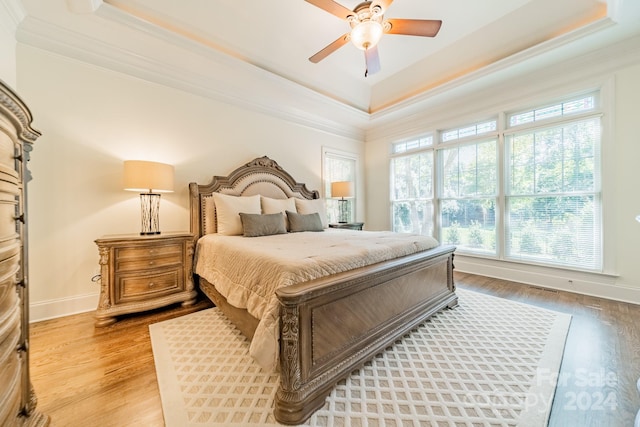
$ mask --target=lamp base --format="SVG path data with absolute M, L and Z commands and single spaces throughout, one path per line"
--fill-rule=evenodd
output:
M 339 203 L 339 216 L 338 223 L 343 224 L 347 223 L 348 221 L 348 201 L 343 198 L 342 198 L 338 201 Z
M 140 193 L 141 207 L 141 230 L 140 235 L 155 235 L 160 234 L 159 225 L 159 208 L 161 195 L 156 193 Z

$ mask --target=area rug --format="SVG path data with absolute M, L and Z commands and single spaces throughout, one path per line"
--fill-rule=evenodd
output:
M 555 391 L 553 378 L 557 378 L 571 318 L 569 315 L 482 294 L 458 289 L 459 307 L 436 314 L 337 385 L 322 407 L 303 425 L 314 426 L 543 426 L 547 424 Z M 278 374 L 263 372 L 249 357 L 249 342 L 216 307 L 174 319 L 150 325 L 151 339 L 166 427 L 243 426 L 277 426 L 273 413 L 273 402 L 278 383 Z

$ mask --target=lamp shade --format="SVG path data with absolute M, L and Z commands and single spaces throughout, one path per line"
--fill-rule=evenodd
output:
M 331 182 L 331 197 L 339 197 L 343 198 L 348 197 L 354 197 L 354 183 L 350 181 L 340 181 L 336 182 Z
M 124 189 L 129 191 L 168 192 L 174 191 L 174 166 L 157 162 L 133 160 L 128 160 L 124 162 Z

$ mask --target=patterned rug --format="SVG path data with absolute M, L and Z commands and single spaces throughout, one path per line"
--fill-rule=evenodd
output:
M 507 300 L 458 289 L 459 307 L 438 313 L 336 386 L 324 405 L 304 425 L 317 426 L 546 426 L 556 388 L 551 379 L 558 374 L 571 316 Z M 278 382 L 277 374 L 265 373 L 253 362 L 248 353 L 249 342 L 218 309 L 213 308 L 149 326 L 166 427 L 207 426 L 279 426 L 273 416 L 273 401 Z

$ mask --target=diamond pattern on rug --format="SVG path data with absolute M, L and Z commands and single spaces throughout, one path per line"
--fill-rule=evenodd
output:
M 541 384 L 536 375 L 543 369 L 546 375 L 558 371 L 570 320 L 568 315 L 468 291 L 458 290 L 459 304 L 457 308 L 440 312 L 403 337 L 336 386 L 324 405 L 304 425 L 313 426 L 544 426 L 547 421 L 555 388 L 552 384 Z M 213 308 L 150 326 L 153 348 L 166 426 L 260 426 L 279 425 L 273 417 L 273 403 L 278 384 L 278 375 L 262 371 L 249 355 L 249 342 L 218 309 Z

